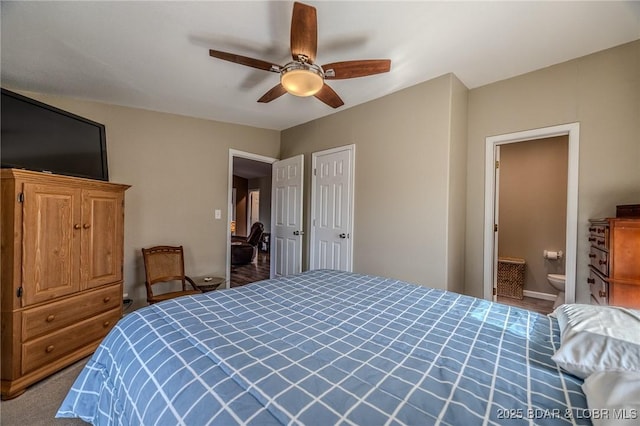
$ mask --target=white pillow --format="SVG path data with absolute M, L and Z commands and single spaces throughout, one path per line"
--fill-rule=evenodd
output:
M 558 307 L 554 312 L 557 318 L 561 334 L 561 346 L 552 358 L 562 369 L 583 379 L 595 372 L 602 371 L 629 371 L 640 372 L 640 310 L 617 307 L 576 304 L 569 304 Z
M 598 372 L 591 375 L 583 383 L 582 388 L 586 396 L 589 409 L 588 415 L 594 426 L 610 426 L 636 425 L 640 423 L 640 373 L 615 371 L 617 372 Z

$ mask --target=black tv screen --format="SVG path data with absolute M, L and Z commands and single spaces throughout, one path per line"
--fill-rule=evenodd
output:
M 19 168 L 108 181 L 105 126 L 101 124 L 51 106 L 7 90 L 2 88 L 0 111 L 0 161 L 3 168 Z

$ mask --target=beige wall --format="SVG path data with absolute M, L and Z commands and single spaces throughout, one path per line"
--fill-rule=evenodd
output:
M 522 258 L 526 261 L 524 290 L 554 294 L 558 293 L 547 283 L 547 273 L 564 274 L 564 257 L 559 260 L 544 260 L 543 255 L 544 250 L 565 252 L 566 236 L 567 177 L 568 163 L 568 136 L 557 137 L 500 145 L 499 212 L 498 256 Z
M 460 293 L 464 293 L 464 281 L 466 209 L 467 141 L 467 121 L 468 89 L 453 74 L 451 79 L 450 130 L 450 140 L 448 164 L 449 170 L 448 176 L 449 180 L 448 211 L 447 216 L 448 220 L 447 229 L 448 237 L 446 242 L 447 246 L 448 266 L 448 289 Z
M 27 96 L 104 124 L 106 128 L 110 181 L 133 185 L 125 194 L 125 261 L 124 268 L 125 290 L 138 303 L 145 303 L 144 270 L 140 252 L 140 248 L 161 244 L 182 244 L 185 249 L 185 270 L 191 275 L 215 274 L 224 276 L 226 266 L 228 167 L 230 148 L 277 158 L 280 149 L 279 132 L 182 116 L 23 92 Z M 214 209 L 222 210 L 222 219 L 214 220 Z
M 464 292 L 482 297 L 483 271 L 484 159 L 485 137 L 566 123 L 580 122 L 577 301 L 589 302 L 586 280 L 588 246 L 584 237 L 588 218 L 615 215 L 615 204 L 640 203 L 640 40 L 622 46 L 469 91 L 451 74 L 281 132 L 102 104 L 31 94 L 27 95 L 107 125 L 110 180 L 132 185 L 126 196 L 125 245 L 125 287 L 132 297 L 143 297 L 143 270 L 139 253 L 141 247 L 163 243 L 183 243 L 187 251 L 186 266 L 190 274 L 225 272 L 228 157 L 229 148 L 282 159 L 304 152 L 306 176 L 305 193 L 306 225 L 308 231 L 310 153 L 329 148 L 356 143 L 354 270 L 460 291 L 464 280 Z M 213 220 L 213 209 L 222 209 L 223 220 Z
M 465 185 L 466 135 L 464 129 L 466 122 L 466 88 L 454 76 L 450 74 L 390 95 L 284 131 L 281 140 L 281 159 L 300 154 L 305 154 L 305 185 L 304 189 L 305 227 L 309 229 L 311 153 L 334 147 L 355 144 L 355 182 L 354 271 L 391 277 L 440 288 L 462 288 L 462 281 L 449 284 L 449 276 L 458 281 L 463 276 L 463 262 L 464 206 Z M 449 198 L 456 198 L 459 211 L 449 213 Z M 448 225 L 450 215 L 460 222 L 455 230 L 450 232 Z M 450 259 L 452 253 L 459 253 L 460 257 Z M 306 252 L 302 265 L 308 265 Z M 454 124 L 464 128 L 452 130 Z M 464 118 L 451 117 L 454 113 Z M 449 260 L 455 264 L 449 268 Z M 459 239 L 449 243 L 450 238 Z
M 484 154 L 486 137 L 525 130 L 573 122 L 580 122 L 578 210 L 578 232 L 576 298 L 578 302 L 589 303 L 589 290 L 586 284 L 588 245 L 586 239 L 587 220 L 593 217 L 614 216 L 616 204 L 638 203 L 640 199 L 640 40 L 591 55 L 469 91 L 468 117 L 467 216 L 466 237 L 465 292 L 482 298 L 483 290 L 483 258 L 484 184 Z

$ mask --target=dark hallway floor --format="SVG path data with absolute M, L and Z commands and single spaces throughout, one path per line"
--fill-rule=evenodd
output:
M 256 262 L 243 265 L 231 266 L 230 287 L 236 287 L 260 280 L 268 279 L 270 274 L 270 257 L 269 253 L 258 251 Z

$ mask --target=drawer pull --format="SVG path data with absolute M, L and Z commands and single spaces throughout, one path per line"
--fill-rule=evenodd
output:
M 81 225 L 79 224 L 74 224 L 73 228 L 77 230 L 80 229 L 81 229 Z
M 103 301 L 104 303 L 108 303 L 110 300 L 111 299 L 110 296 L 105 296 L 107 297 L 104 297 Z
M 607 293 L 604 291 L 600 290 L 599 292 L 599 296 L 603 298 L 606 297 Z
M 88 229 L 92 226 L 89 224 L 84 224 L 83 227 L 84 229 Z
M 598 245 L 604 245 L 605 243 L 605 242 L 601 240 L 602 241 L 598 241 L 597 244 Z
M 106 320 L 108 321 L 106 321 L 103 323 L 103 327 L 106 328 L 110 325 L 110 321 Z
M 589 242 L 593 242 L 597 240 L 596 239 L 595 237 L 589 237 L 588 240 Z
M 589 232 L 595 232 L 597 228 L 593 227 L 590 227 L 588 228 Z
M 46 318 L 46 322 L 50 323 L 51 322 L 55 319 L 55 315 L 52 314 L 50 315 Z
M 587 281 L 587 283 L 591 284 L 595 284 L 595 279 L 592 278 L 588 278 Z
M 54 345 L 51 345 L 49 346 L 45 349 L 46 353 L 51 353 L 54 349 Z
M 589 258 L 596 258 L 596 255 L 592 253 L 590 253 L 589 256 Z
M 604 260 L 599 260 L 599 264 L 602 265 L 606 265 L 607 262 Z

